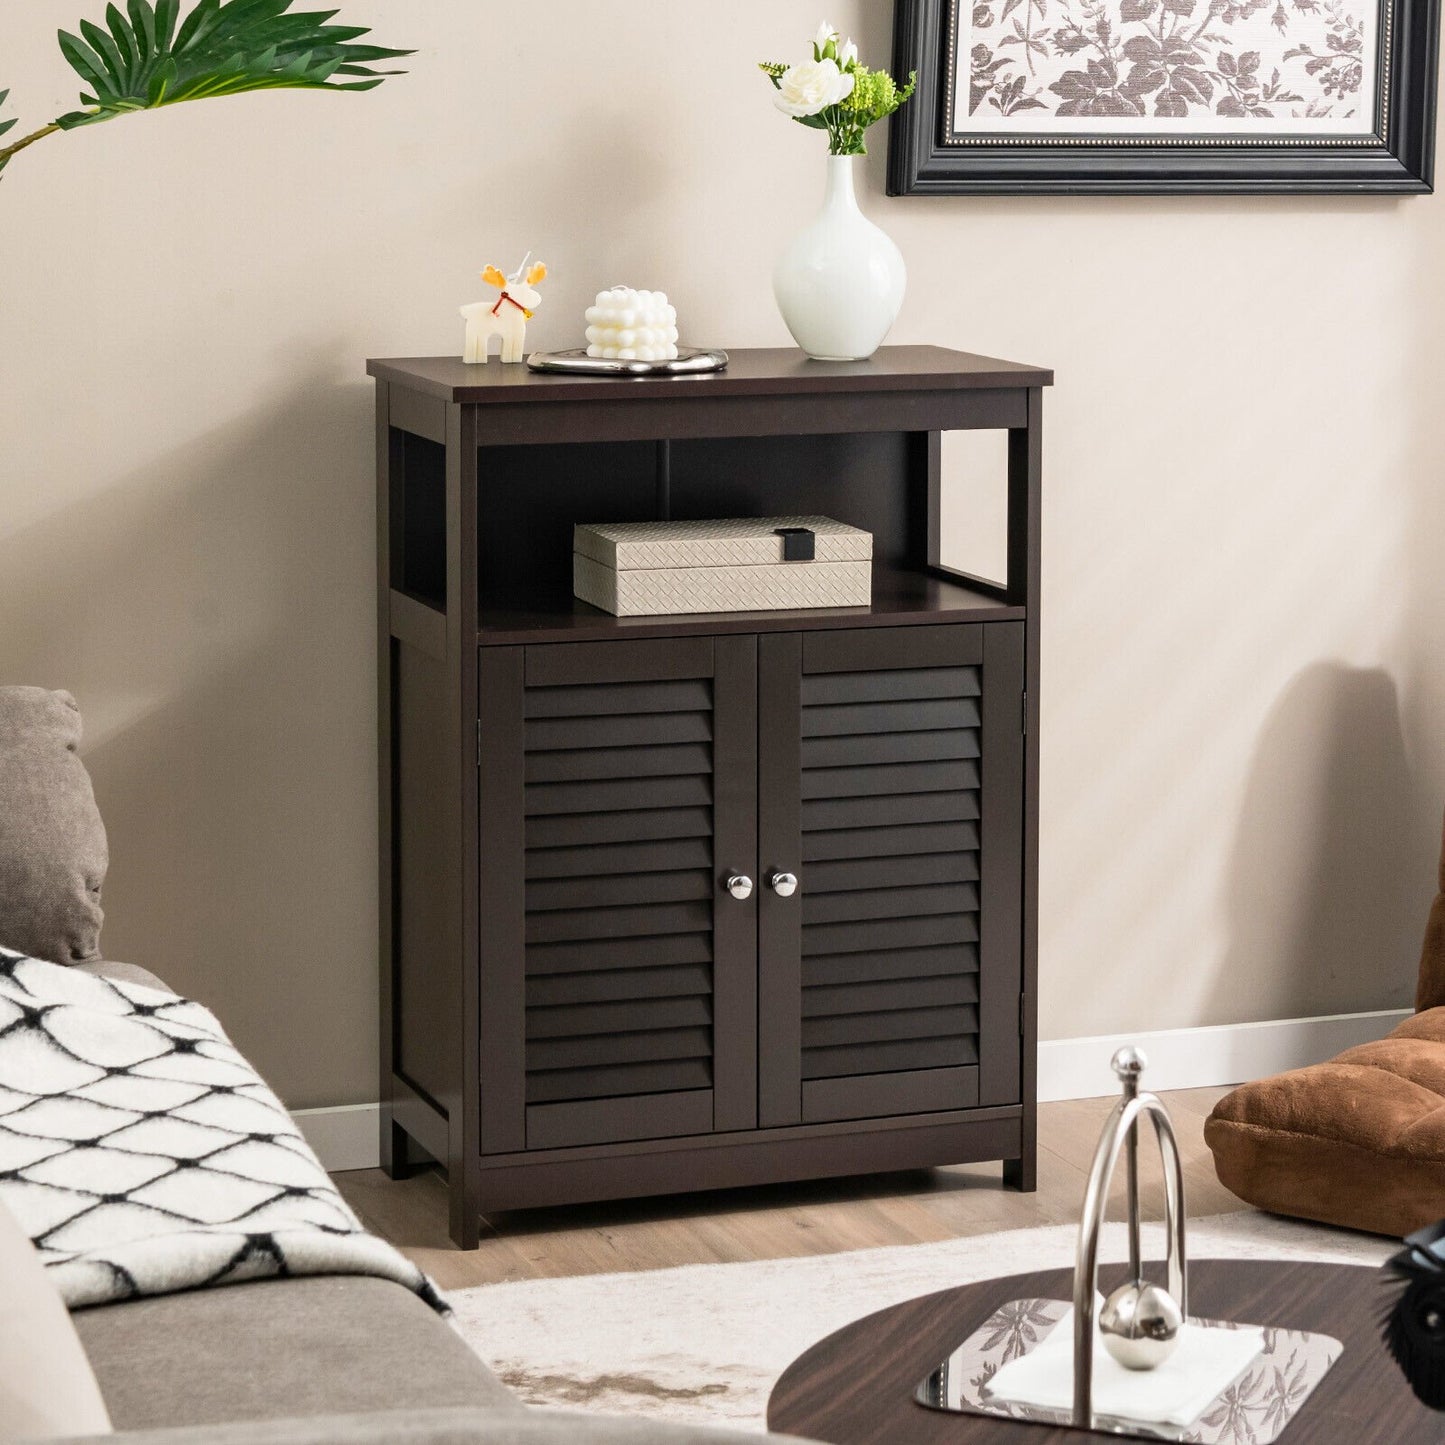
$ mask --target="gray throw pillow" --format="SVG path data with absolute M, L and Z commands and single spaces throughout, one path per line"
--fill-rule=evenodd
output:
M 81 737 L 81 716 L 74 698 L 66 692 L 30 687 L 0 687 L 0 945 L 36 958 L 67 964 L 100 958 L 101 892 L 108 864 L 107 840 L 88 774 L 76 751 Z

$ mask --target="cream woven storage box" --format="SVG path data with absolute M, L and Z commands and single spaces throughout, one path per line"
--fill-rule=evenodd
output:
M 574 531 L 574 591 L 577 597 L 613 615 L 629 616 L 865 606 L 871 602 L 872 535 L 824 516 L 580 525 Z

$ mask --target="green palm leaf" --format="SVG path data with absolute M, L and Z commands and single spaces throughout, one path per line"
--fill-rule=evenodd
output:
M 15 117 L 6 118 L 0 117 L 0 137 L 12 129 L 17 122 Z M 4 106 L 9 94 L 9 90 L 0 90 L 0 107 Z M 0 155 L 0 171 L 3 171 L 9 159 L 9 155 Z
M 366 27 L 329 24 L 336 10 L 290 13 L 294 0 L 200 0 L 182 22 L 178 0 L 126 0 L 125 14 L 113 2 L 107 6 L 104 27 L 84 20 L 78 36 L 59 31 L 59 44 L 65 58 L 89 89 L 79 97 L 84 108 L 56 119 L 62 130 L 105 121 L 131 112 L 198 99 L 275 88 L 373 89 L 393 72 L 373 69 L 375 62 L 405 56 L 413 52 L 354 43 L 368 32 Z

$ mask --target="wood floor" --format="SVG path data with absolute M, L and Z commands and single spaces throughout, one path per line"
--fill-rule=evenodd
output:
M 446 1290 L 512 1280 L 824 1254 L 1078 1221 L 1088 1165 L 1112 1098 L 1049 1103 L 1040 1107 L 1038 1191 L 1023 1195 L 1001 1188 L 999 1165 L 984 1165 L 504 1214 L 484 1220 L 480 1248 L 462 1253 L 446 1236 L 447 1206 L 444 1179 L 434 1170 L 394 1182 L 376 1169 L 334 1175 L 345 1197 L 372 1230 L 396 1244 Z M 1202 1136 L 1204 1119 L 1224 1088 L 1165 1093 L 1186 1167 L 1187 1211 L 1192 1218 L 1245 1208 L 1217 1182 Z M 1152 1141 L 1144 1141 L 1141 1198 L 1146 1219 L 1162 1217 L 1162 1189 Z

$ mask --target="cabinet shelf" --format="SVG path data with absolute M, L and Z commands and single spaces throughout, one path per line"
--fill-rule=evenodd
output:
M 1022 620 L 1027 612 L 985 592 L 939 576 L 884 565 L 874 568 L 873 603 L 864 607 L 631 617 L 616 617 L 571 597 L 529 606 L 482 606 L 479 611 L 478 643 L 482 646 L 536 644 L 553 641 L 603 641 L 616 638 L 638 639 L 702 634 L 713 635 L 939 623 Z

